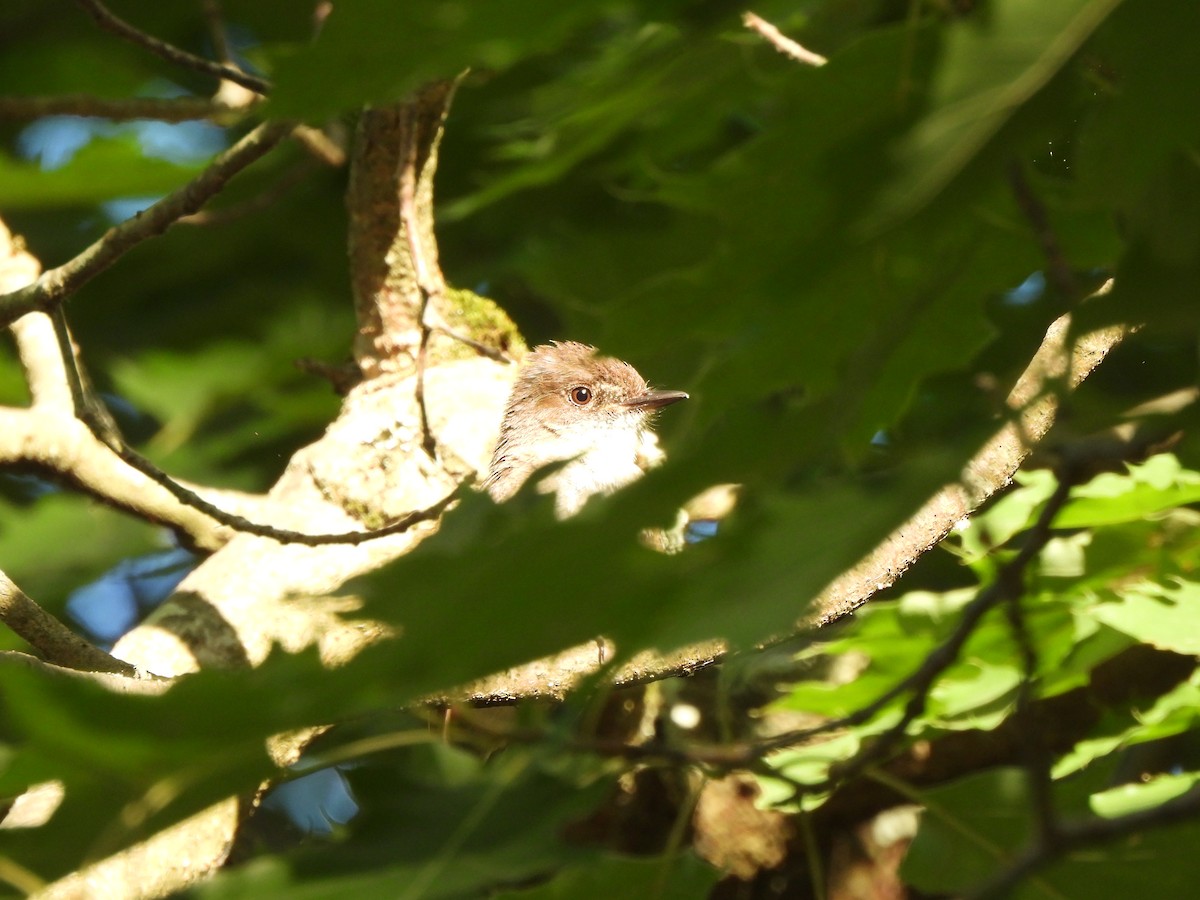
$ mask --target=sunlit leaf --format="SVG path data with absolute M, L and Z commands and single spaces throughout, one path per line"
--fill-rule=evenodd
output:
M 1113 818 L 1150 809 L 1184 794 L 1200 780 L 1200 775 L 1193 773 L 1159 776 L 1147 782 L 1126 784 L 1092 795 L 1091 806 L 1094 812 L 1106 818 Z
M 1115 600 L 1098 605 L 1093 614 L 1107 625 L 1157 647 L 1187 654 L 1200 653 L 1200 586 L 1193 582 L 1180 581 L 1170 586 L 1149 583 L 1135 584 L 1120 591 Z

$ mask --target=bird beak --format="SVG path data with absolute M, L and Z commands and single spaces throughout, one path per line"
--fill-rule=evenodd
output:
M 633 397 L 622 402 L 622 406 L 644 410 L 651 410 L 660 408 L 688 398 L 688 394 L 682 391 L 654 390 Z

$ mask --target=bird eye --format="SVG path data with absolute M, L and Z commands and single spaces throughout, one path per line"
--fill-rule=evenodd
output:
M 592 392 L 587 386 L 576 386 L 569 390 L 568 395 L 571 401 L 578 406 L 586 406 L 592 399 Z

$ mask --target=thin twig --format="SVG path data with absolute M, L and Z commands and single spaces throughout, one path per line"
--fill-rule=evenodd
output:
M 56 476 L 70 487 L 80 489 L 113 508 L 120 509 L 149 522 L 183 533 L 199 550 L 214 551 L 232 537 L 228 528 L 218 527 L 210 516 L 178 500 L 145 476 L 121 462 L 110 446 L 100 441 L 89 428 L 73 414 L 74 405 L 64 379 L 51 404 L 43 404 L 27 409 L 0 409 L 0 463 L 31 466 L 37 471 Z M 204 495 L 225 498 L 237 508 L 257 509 L 263 501 L 235 492 L 206 489 Z M 52 351 L 56 360 L 61 356 L 51 334 Z M 47 319 L 46 332 L 51 330 Z
M 4 572 L 0 571 L 0 620 L 50 662 L 74 669 L 121 674 L 132 677 L 138 673 L 135 667 L 104 652 L 70 630 L 21 591 Z
M 779 51 L 800 62 L 814 66 L 823 66 L 828 62 L 827 58 L 805 48 L 795 41 L 782 34 L 777 27 L 752 12 L 747 11 L 743 15 L 743 24 L 748 28 L 758 33 Z
M 1051 537 L 1053 520 L 1069 499 L 1073 479 L 1060 476 L 1058 484 L 1034 524 L 1025 535 L 1024 543 L 1016 555 L 1000 569 L 994 582 L 964 608 L 959 624 L 950 639 L 937 648 L 909 686 L 914 694 L 907 705 L 900 721 L 882 734 L 861 754 L 840 767 L 833 782 L 854 775 L 888 755 L 892 749 L 905 735 L 908 725 L 923 713 L 930 689 L 942 672 L 955 662 L 962 648 L 973 634 L 981 618 L 1013 592 L 1022 590 L 1025 570 L 1036 558 Z
M 154 674 L 131 666 L 132 674 L 75 667 L 51 662 L 21 651 L 0 651 L 0 667 L 18 665 L 41 674 L 90 682 L 98 685 L 114 693 L 147 696 L 158 696 L 164 694 L 171 686 L 173 678 Z M 124 664 L 122 660 L 111 658 L 115 662 Z
M 427 321 L 427 312 L 435 297 L 441 297 L 441 283 L 435 283 L 422 246 L 416 202 L 419 120 L 412 103 L 403 106 L 402 114 L 407 121 L 403 130 L 405 145 L 400 162 L 399 183 L 399 210 L 407 240 L 420 299 L 417 321 L 420 332 L 416 364 L 415 393 L 422 432 L 422 447 L 430 459 L 436 459 L 437 444 L 429 423 L 425 390 L 425 375 L 431 329 Z
M 1015 594 L 1023 593 L 1024 573 L 1052 536 L 1053 521 L 1068 499 L 1075 479 L 1070 472 L 1061 473 L 1058 486 L 1045 505 L 1015 556 L 1001 568 L 996 579 L 963 609 L 955 631 L 916 672 L 867 707 L 837 721 L 758 742 L 686 746 L 657 740 L 635 745 L 619 739 L 574 738 L 565 745 L 571 750 L 636 763 L 699 767 L 720 772 L 743 769 L 776 778 L 782 777 L 765 758 L 769 751 L 827 731 L 866 721 L 902 692 L 914 691 L 901 720 L 860 754 L 843 765 L 822 784 L 805 784 L 788 778 L 797 795 L 829 792 L 843 781 L 869 768 L 906 735 L 908 725 L 924 711 L 930 690 L 939 675 L 955 661 L 966 642 L 974 634 L 981 617 Z M 551 736 L 536 729 L 516 729 L 498 736 L 510 741 L 531 742 L 550 740 Z M 1054 830 L 1055 842 L 1039 842 L 1039 854 L 1051 853 L 1050 848 L 1059 846 L 1060 829 Z M 1030 868 L 1044 864 L 1040 854 Z
M 1027 535 L 1022 549 L 998 572 L 997 579 L 961 610 L 958 625 L 946 641 L 937 647 L 917 670 L 871 703 L 847 716 L 807 729 L 790 732 L 756 743 L 761 752 L 786 747 L 819 735 L 866 722 L 898 696 L 911 691 L 913 695 L 907 703 L 899 721 L 882 733 L 863 751 L 837 768 L 826 781 L 806 787 L 805 793 L 824 793 L 883 758 L 903 739 L 909 725 L 924 712 L 929 691 L 941 673 L 952 665 L 984 615 L 1007 597 L 1013 583 L 1022 584 L 1024 571 L 1050 539 L 1053 519 L 1069 499 L 1072 479 L 1063 477 Z
M 1044 868 L 1071 850 L 1081 847 L 1091 847 L 1115 841 L 1153 827 L 1161 827 L 1200 818 L 1200 788 L 1194 788 L 1185 794 L 1152 808 L 1109 819 L 1097 818 L 1060 826 L 1053 845 L 1038 842 L 1001 873 L 977 891 L 969 895 L 972 900 L 998 900 L 1012 895 L 1013 890 L 1023 879 Z
M 238 67 L 220 63 L 200 57 L 145 33 L 119 18 L 98 0 L 76 0 L 101 28 L 144 48 L 167 62 L 233 82 L 259 94 L 267 94 L 272 86 L 268 81 L 245 72 Z
M 40 328 L 39 343 L 50 345 L 51 339 L 57 344 L 58 358 L 52 374 L 65 383 L 63 390 L 54 385 L 54 396 L 62 401 L 55 413 L 66 423 L 82 425 L 89 437 L 98 440 L 93 451 L 103 454 L 106 449 L 127 466 L 161 487 L 185 507 L 202 513 L 214 521 L 235 530 L 288 543 L 298 543 L 312 546 L 328 544 L 356 544 L 407 531 L 418 523 L 436 518 L 453 502 L 470 479 L 465 480 L 456 490 L 427 508 L 410 512 L 382 529 L 328 534 L 309 534 L 255 523 L 243 517 L 223 510 L 175 481 L 126 445 L 118 431 L 106 418 L 104 409 L 91 399 L 89 389 L 75 355 L 74 348 L 61 307 L 55 303 L 49 310 L 49 328 Z M 0 298 L 0 302 L 18 300 L 25 294 L 36 297 L 47 280 L 44 275 L 31 285 Z M 172 208 L 200 204 L 194 193 L 176 202 Z M 216 191 L 203 175 L 189 187 L 200 184 L 211 193 Z M 57 271 L 62 280 L 62 270 L 72 271 L 86 253 Z M 278 125 L 276 141 L 287 133 L 288 126 Z M 71 477 L 82 478 L 78 472 L 60 468 L 56 469 Z M 9 415 L 32 416 L 36 411 L 12 411 Z M 36 270 L 34 266 L 22 276 L 32 277 Z M 48 366 L 49 351 L 39 364 Z M 58 461 L 63 453 L 55 452 L 51 457 Z M 204 175 L 219 167 L 216 162 Z M 227 170 L 218 181 L 231 174 Z M 189 193 L 186 187 L 180 194 Z
M 426 509 L 410 512 L 388 526 L 370 531 L 327 534 L 309 534 L 256 523 L 218 507 L 178 483 L 128 446 L 114 424 L 100 405 L 93 400 L 79 367 L 62 308 L 58 307 L 51 313 L 64 373 L 69 385 L 75 416 L 124 463 L 161 486 L 182 503 L 204 513 L 217 522 L 238 531 L 276 540 L 282 543 L 297 543 L 311 546 L 333 544 L 355 544 L 406 531 L 418 523 L 437 517 L 457 498 L 462 485 L 441 500 Z
M 133 217 L 117 225 L 67 263 L 45 272 L 34 283 L 0 297 L 0 327 L 6 326 L 23 314 L 39 309 L 47 311 L 96 275 L 105 270 L 136 245 L 149 238 L 163 233 L 183 216 L 196 212 L 236 174 L 263 156 L 288 135 L 294 126 L 287 122 L 262 123 L 228 149 L 214 158 L 213 162 L 192 181 Z
M 1021 164 L 1014 162 L 1009 166 L 1009 181 L 1018 206 L 1029 222 L 1047 263 L 1047 272 L 1050 280 L 1064 302 L 1072 306 L 1080 296 L 1074 274 L 1064 255 L 1060 242 L 1051 224 L 1045 207 L 1033 191 L 1026 178 Z
M 63 307 L 59 304 L 49 312 L 55 339 L 58 345 L 61 362 L 61 370 L 70 393 L 73 415 L 86 425 L 96 438 L 111 448 L 116 449 L 122 444 L 122 437 L 116 424 L 108 410 L 96 399 L 85 376 L 68 327 Z
M 233 64 L 233 58 L 226 31 L 221 6 L 219 0 L 202 0 L 202 9 L 213 44 L 215 54 L 220 62 L 226 64 Z
M 452 491 L 428 507 L 405 514 L 389 525 L 369 531 L 310 534 L 253 522 L 241 516 L 229 512 L 205 500 L 194 492 L 184 487 L 125 444 L 111 448 L 122 461 L 164 488 L 181 503 L 201 511 L 217 522 L 237 531 L 286 543 L 314 546 L 333 544 L 357 544 L 405 532 L 421 522 L 436 519 L 459 497 L 472 480 L 469 476 Z
M 330 167 L 339 168 L 347 163 L 347 153 L 345 145 L 345 137 L 340 126 L 335 123 L 329 130 L 331 133 L 303 124 L 297 126 L 292 136 L 313 158 Z
M 418 406 L 422 435 L 421 447 L 431 460 L 437 460 L 437 442 L 429 422 L 426 399 L 425 384 L 425 373 L 428 361 L 428 346 L 430 335 L 430 329 L 422 323 L 418 348 L 415 387 L 415 393 Z M 422 313 L 426 305 L 424 291 L 423 296 Z
M 1005 598 L 1004 607 L 1011 631 L 1017 646 L 1022 668 L 1021 679 L 1017 687 L 1014 715 L 1021 740 L 1021 752 L 1027 781 L 1033 804 L 1038 843 L 1053 844 L 1057 839 L 1058 825 L 1052 794 L 1051 757 L 1043 741 L 1034 707 L 1035 689 L 1038 679 L 1039 662 L 1036 648 L 1029 632 L 1022 603 L 1025 592 L 1023 583 L 1014 579 L 1008 582 L 1009 591 Z
M 81 94 L 65 94 L 56 96 L 0 97 L 0 119 L 29 119 L 55 115 L 67 115 L 102 118 L 117 121 L 143 120 L 148 119 L 169 122 L 204 120 L 226 121 L 244 113 L 246 109 L 215 100 L 197 97 L 153 98 L 130 98 L 110 99 Z
M 436 309 L 431 309 L 428 316 L 429 320 L 429 329 L 461 343 L 470 348 L 479 354 L 495 361 L 506 364 L 514 364 L 515 360 L 498 348 L 489 346 L 451 328 Z
M 311 157 L 305 157 L 281 177 L 272 185 L 246 200 L 217 209 L 203 209 L 179 219 L 180 224 L 196 226 L 208 226 L 224 224 L 271 208 L 286 194 L 304 181 L 318 169 L 317 161 Z

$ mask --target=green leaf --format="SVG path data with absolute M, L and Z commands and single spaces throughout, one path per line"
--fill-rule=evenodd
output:
M 924 795 L 929 807 L 903 865 L 902 874 L 906 881 L 923 891 L 960 896 L 978 888 L 1015 861 L 1019 852 L 1032 839 L 1031 804 L 1020 769 L 1004 769 L 967 778 Z M 1024 880 L 1009 896 L 1022 900 L 1059 896 L 1116 897 L 1134 896 L 1185 897 L 1190 892 L 1190 873 L 1173 862 L 1200 833 L 1200 826 L 1191 823 L 1169 828 L 1148 828 L 1107 844 L 1105 852 L 1070 854 L 1043 872 Z M 1063 817 L 1083 815 L 1090 795 L 1111 775 L 1106 766 L 1096 766 L 1086 775 L 1055 784 L 1055 800 Z
M 1159 454 L 1141 464 L 1130 464 L 1128 474 L 1104 473 L 1072 491 L 1072 498 L 1056 519 L 1055 526 L 1065 528 L 1098 527 L 1140 520 L 1166 510 L 1200 501 L 1200 472 L 1184 469 L 1174 454 Z
M 1191 655 L 1200 653 L 1200 586 L 1193 582 L 1179 580 L 1173 587 L 1146 582 L 1120 588 L 1116 600 L 1097 605 L 1092 612 L 1100 621 L 1141 641 L 1163 649 Z
M 352 0 L 330 14 L 312 45 L 278 49 L 274 69 L 276 86 L 269 108 L 275 116 L 319 119 L 367 105 L 395 101 L 428 80 L 452 78 L 468 68 L 502 71 L 525 57 L 560 45 L 577 29 L 613 5 L 607 2 L 556 3 L 551 0 L 532 0 L 513 6 L 488 4 L 416 2 L 400 5 L 384 0 Z
M 982 560 L 997 547 L 1003 546 L 1013 537 L 1033 524 L 1045 503 L 1055 489 L 1057 482 L 1053 474 L 1046 470 L 1020 471 L 1015 477 L 1018 486 L 1008 491 L 982 512 L 971 517 L 967 525 L 959 534 L 960 554 L 965 561 L 972 563 Z
M 1200 8 L 1192 4 L 1179 5 L 1168 0 L 1144 0 L 1123 5 L 1100 35 L 1094 49 L 1101 64 L 1093 69 L 1092 85 L 1097 101 L 1082 128 L 1076 162 L 1082 195 L 1128 210 L 1141 203 L 1147 181 L 1160 171 L 1176 148 L 1193 147 L 1200 138 L 1200 127 L 1189 113 L 1200 101 L 1200 61 L 1186 50 L 1189 34 L 1200 27 Z
M 828 780 L 831 767 L 852 758 L 861 748 L 861 742 L 854 733 L 846 733 L 835 736 L 819 738 L 802 748 L 784 750 L 767 757 L 768 768 L 780 774 L 778 778 L 760 773 L 756 776 L 762 790 L 759 801 L 763 806 L 790 811 L 800 811 L 815 808 L 823 802 L 827 794 L 818 795 L 807 793 L 797 797 L 796 787 L 822 784 Z
M 980 728 L 986 730 L 997 726 L 1007 715 L 1014 690 L 1021 680 L 1021 674 L 1014 665 L 989 665 L 978 663 L 968 663 L 957 668 L 953 678 L 948 678 L 933 686 L 929 694 L 931 715 L 939 718 L 955 720 L 956 727 Z
M 1031 830 L 1022 771 L 1015 769 L 1003 769 L 961 779 L 949 786 L 926 792 L 922 795 L 928 809 L 922 820 L 917 836 L 905 858 L 902 871 L 906 881 L 926 892 L 945 892 L 959 894 L 981 883 L 1007 860 L 1011 860 Z
M 337 2 L 314 40 L 311 11 L 279 0 L 222 3 L 234 44 L 278 84 L 268 111 L 324 121 L 471 67 L 448 122 L 437 186 L 456 218 L 439 218 L 439 261 L 456 283 L 490 284 L 534 338 L 582 338 L 629 359 L 657 383 L 691 390 L 693 399 L 660 420 L 669 465 L 563 524 L 532 491 L 501 507 L 468 497 L 415 554 L 358 584 L 369 614 L 402 635 L 331 671 L 312 653 L 272 656 L 259 670 L 182 678 L 165 697 L 127 697 L 3 667 L 4 791 L 55 778 L 67 784 L 66 804 L 45 828 L 5 835 L 5 858 L 51 879 L 273 774 L 262 747 L 272 734 L 318 724 L 363 720 L 474 678 L 608 633 L 624 653 L 721 636 L 742 647 L 792 630 L 818 592 L 949 481 L 999 425 L 999 402 L 1057 312 L 1055 291 L 1010 293 L 1058 252 L 1083 286 L 1116 268 L 1116 289 L 1075 309 L 1074 324 L 1144 323 L 1070 401 L 1071 424 L 1110 428 L 1123 408 L 1195 381 L 1200 190 L 1196 169 L 1199 6 L 1159 0 L 996 0 L 980 5 L 874 3 L 769 4 L 758 12 L 831 57 L 822 69 L 798 67 L 739 25 L 734 8 L 678 3 L 490 4 Z M 216 205 L 232 213 L 220 227 L 179 227 L 137 248 L 71 298 L 67 314 L 96 384 L 121 389 L 167 424 L 152 450 L 197 481 L 262 483 L 336 411 L 326 387 L 292 374 L 294 356 L 343 359 L 354 332 L 345 249 L 345 169 L 283 172 L 302 152 L 291 146 L 234 182 Z M 427 750 L 350 772 L 365 814 L 328 844 L 286 852 L 251 846 L 252 863 L 220 884 L 232 896 L 393 896 L 404 890 L 628 895 L 658 883 L 659 861 L 625 862 L 556 839 L 612 786 L 611 766 L 558 745 L 587 696 L 554 715 L 551 739 L 479 762 L 454 751 Z M 1023 601 L 1046 695 L 1083 685 L 1111 654 L 1142 641 L 1195 653 L 1192 573 L 1200 563 L 1195 524 L 1196 440 L 1186 428 L 1175 454 L 1077 489 L 1058 526 L 1088 533 L 1061 536 L 1028 575 Z M 906 572 L 901 602 L 871 601 L 811 659 L 818 678 L 798 685 L 766 715 L 834 716 L 863 707 L 922 665 L 1007 554 L 990 552 L 1025 529 L 1046 500 L 1032 481 L 983 515 L 962 541 L 971 569 L 933 552 Z M 0 213 L 48 266 L 73 257 L 105 227 L 89 206 L 107 198 L 171 190 L 192 171 L 148 161 L 128 140 L 96 141 L 57 173 L 0 161 Z M 13 95 L 85 90 L 107 98 L 150 89 L 160 76 L 199 96 L 215 85 L 100 31 L 84 15 L 50 16 L 34 0 L 2 4 L 0 80 Z M 1 513 L 0 566 L 47 606 L 152 538 L 145 525 L 52 495 Z M 931 883 L 958 896 L 1020 849 L 1029 801 L 1014 773 L 993 773 L 930 795 L 925 834 L 913 849 Z M 1190 896 L 1193 833 L 1185 827 L 1099 848 L 1046 877 L 1066 896 Z M 1002 613 L 987 615 L 908 737 L 997 723 L 1019 660 Z M 1065 815 L 1086 814 L 1088 796 L 1107 788 L 1119 749 L 1194 729 L 1199 703 L 1193 682 L 1142 708 L 1104 716 L 1057 769 L 1081 774 L 1056 786 Z M 637 530 L 670 522 L 681 502 L 715 481 L 743 483 L 743 501 L 715 538 L 668 559 L 641 549 Z M 202 16 L 185 4 L 122 4 L 118 11 L 151 34 L 206 55 L 212 43 Z M 785 772 L 813 781 L 898 716 L 901 697 L 834 744 L 778 758 Z M 707 890 L 712 875 L 686 856 L 666 886 Z M 1019 165 L 1045 217 L 1022 208 L 1008 179 Z M 22 403 L 19 365 L 5 349 L 5 398 Z M 770 799 L 788 801 L 793 785 L 777 779 Z
M 1106 756 L 1115 750 L 1174 736 L 1194 729 L 1200 716 L 1200 687 L 1197 674 L 1193 674 L 1192 678 L 1155 700 L 1150 707 L 1137 709 L 1132 719 L 1125 716 L 1109 716 L 1092 731 L 1093 736 L 1080 742 L 1056 763 L 1053 770 L 1055 778 L 1065 776 L 1081 769 Z
M 1090 36 L 1120 4 L 1121 0 L 1067 0 L 1050 4 L 1033 0 L 1009 0 L 989 6 L 986 15 L 973 17 L 945 31 L 940 64 L 930 92 L 930 108 L 916 128 L 899 144 L 894 153 L 903 175 L 892 182 L 863 226 L 876 230 L 918 210 L 946 188 L 985 148 L 1002 127 L 1061 71 Z
M 1145 782 L 1128 783 L 1091 796 L 1091 808 L 1098 815 L 1105 818 L 1114 818 L 1133 813 L 1146 811 L 1184 794 L 1200 781 L 1200 773 L 1184 773 L 1160 776 Z

